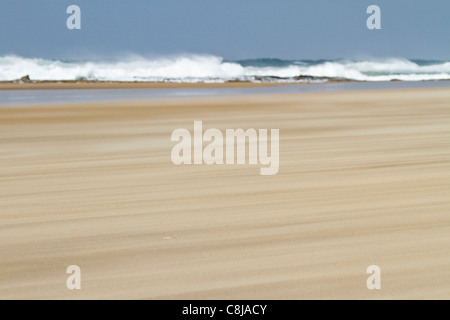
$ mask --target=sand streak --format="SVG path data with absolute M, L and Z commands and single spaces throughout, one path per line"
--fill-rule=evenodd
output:
M 152 298 L 252 298 L 261 299 L 360 298 L 364 299 L 411 298 L 450 298 L 450 89 L 283 95 L 87 105 L 0 108 L 0 298 L 13 299 Z M 172 131 L 177 128 L 191 128 L 194 120 L 202 120 L 205 128 L 280 128 L 280 173 L 275 176 L 259 176 L 259 166 L 174 166 L 170 159 Z M 70 292 L 66 287 L 66 268 L 74 263 L 82 269 L 82 290 Z M 371 291 L 366 288 L 366 268 L 374 263 L 382 269 L 382 291 Z

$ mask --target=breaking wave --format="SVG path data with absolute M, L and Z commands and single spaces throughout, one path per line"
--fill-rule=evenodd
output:
M 13 81 L 27 75 L 33 80 L 48 80 L 52 81 L 67 80 L 130 81 L 171 82 L 216 82 L 239 81 L 268 82 L 318 82 L 331 80 L 382 81 L 400 80 L 406 81 L 445 80 L 450 79 L 450 61 L 414 60 L 399 58 L 356 60 L 341 59 L 335 60 L 300 60 L 258 59 L 234 61 L 227 61 L 220 57 L 208 55 L 188 55 L 156 58 L 152 59 L 140 57 L 136 57 L 119 60 L 49 60 L 38 58 L 26 58 L 10 55 L 0 57 L 0 81 Z

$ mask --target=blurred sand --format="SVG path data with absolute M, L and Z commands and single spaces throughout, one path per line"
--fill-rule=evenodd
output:
M 331 298 L 355 299 L 450 299 L 450 89 L 429 89 L 421 90 L 283 95 L 108 104 L 0 108 L 0 299 L 92 299 L 96 298 L 155 299 L 169 298 L 194 299 L 321 299 Z M 174 166 L 171 161 L 171 132 L 178 127 L 193 130 L 193 120 L 203 120 L 203 128 L 255 128 L 280 129 L 280 173 L 275 176 L 260 176 L 258 166 Z M 374 292 L 366 288 L 366 268 L 374 263 L 382 268 L 382 289 Z M 79 264 L 82 274 L 82 290 L 72 292 L 66 288 L 66 267 Z

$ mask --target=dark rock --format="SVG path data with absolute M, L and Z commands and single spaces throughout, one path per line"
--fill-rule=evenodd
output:
M 17 81 L 20 83 L 30 83 L 32 82 L 29 76 L 30 75 L 25 75 L 27 76 L 24 76 Z

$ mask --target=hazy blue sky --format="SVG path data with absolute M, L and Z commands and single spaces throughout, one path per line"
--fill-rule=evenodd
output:
M 5 0 L 0 0 L 0 55 L 13 54 L 27 57 L 68 58 L 116 57 L 129 53 L 147 56 L 186 53 L 205 53 L 217 55 L 230 59 L 273 57 L 288 59 L 350 58 L 355 57 L 395 57 L 441 59 L 450 59 L 450 0 L 212 0 Z M 369 31 L 366 26 L 366 8 L 372 4 L 380 5 L 382 12 L 382 30 Z M 82 12 L 82 30 L 68 30 L 66 26 L 66 9 L 71 4 L 80 5 Z

